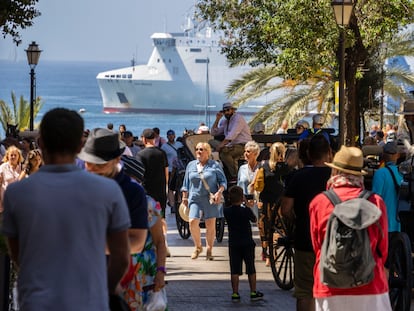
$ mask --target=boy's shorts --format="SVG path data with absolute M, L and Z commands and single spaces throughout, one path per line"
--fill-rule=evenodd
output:
M 230 269 L 232 274 L 242 275 L 242 265 L 244 260 L 246 267 L 246 274 L 250 275 L 256 273 L 255 266 L 255 244 L 250 246 L 229 246 Z

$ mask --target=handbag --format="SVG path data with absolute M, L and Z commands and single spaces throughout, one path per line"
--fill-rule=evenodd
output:
M 257 171 L 254 182 L 254 190 L 258 192 L 262 192 L 264 188 L 265 184 L 265 179 L 264 168 L 262 167 L 260 167 Z
M 167 307 L 167 297 L 165 288 L 162 288 L 162 289 L 156 292 L 152 291 L 150 296 L 148 302 L 144 304 L 143 309 L 144 307 L 144 311 L 164 311 Z
M 210 190 L 210 188 L 208 184 L 204 178 L 203 172 L 201 171 L 199 172 L 200 178 L 206 190 L 208 191 L 209 195 L 209 202 L 211 205 L 215 204 L 214 201 L 214 195 Z M 222 196 L 220 202 L 221 203 L 225 202 L 224 201 L 224 199 Z

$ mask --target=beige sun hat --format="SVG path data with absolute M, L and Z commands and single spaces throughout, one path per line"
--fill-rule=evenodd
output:
M 355 175 L 365 175 L 368 173 L 363 170 L 364 161 L 362 152 L 359 148 L 355 147 L 350 147 L 342 146 L 341 148 L 335 155 L 332 163 L 324 162 L 327 166 L 331 167 L 343 172 Z
M 182 202 L 179 206 L 179 214 L 182 219 L 187 222 L 189 222 L 189 212 L 190 210 L 188 206 L 187 206 Z

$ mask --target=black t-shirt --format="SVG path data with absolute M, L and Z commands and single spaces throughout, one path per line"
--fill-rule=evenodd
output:
M 224 208 L 223 212 L 228 226 L 229 238 L 228 242 L 229 246 L 248 246 L 255 245 L 252 235 L 251 222 L 256 222 L 256 217 L 251 209 L 247 207 L 241 206 L 232 206 Z
M 165 152 L 157 147 L 146 147 L 137 153 L 136 158 L 141 161 L 145 168 L 144 181 L 143 185 L 148 195 L 152 197 L 160 203 L 161 207 L 165 208 L 167 199 L 166 194 L 166 180 L 165 169 L 168 165 L 167 157 Z
M 277 163 L 274 171 L 270 169 L 268 161 L 266 161 L 262 166 L 264 169 L 264 177 L 265 175 L 264 184 L 264 188 L 260 195 L 260 200 L 264 203 L 274 203 L 278 202 L 282 195 L 284 191 L 284 178 L 289 172 L 289 168 L 286 163 L 282 162 Z
M 316 195 L 326 190 L 326 184 L 331 174 L 331 169 L 328 167 L 304 167 L 295 173 L 290 180 L 285 192 L 285 196 L 294 199 L 294 211 L 296 216 L 295 247 L 296 249 L 304 251 L 313 251 L 311 240 L 309 209 L 309 204 Z

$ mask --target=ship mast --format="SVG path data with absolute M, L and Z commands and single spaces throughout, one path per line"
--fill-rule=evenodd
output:
M 206 63 L 206 95 L 205 114 L 205 121 L 207 126 L 210 127 L 210 115 L 209 111 L 210 109 L 210 103 L 209 84 L 209 59 L 207 56 Z

